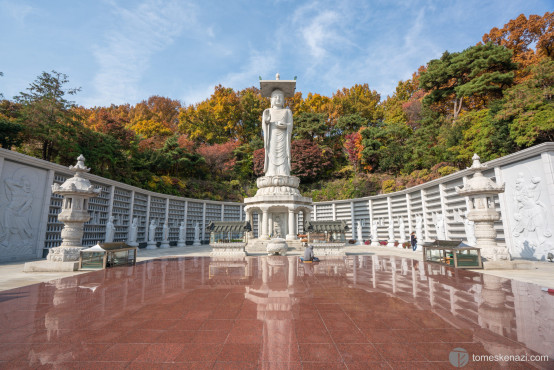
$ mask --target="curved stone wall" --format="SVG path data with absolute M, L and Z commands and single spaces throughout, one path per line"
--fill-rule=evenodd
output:
M 444 233 L 445 238 L 467 240 L 464 213 L 467 207 L 466 199 L 456 194 L 455 187 L 463 185 L 470 173 L 464 170 L 430 182 L 395 193 L 348 200 L 314 203 L 313 220 L 345 220 L 351 228 L 350 238 L 357 239 L 360 232 L 363 240 L 370 239 L 372 228 L 378 240 L 400 240 L 411 232 L 419 230 L 422 234 L 420 240 L 432 240 Z M 51 192 L 51 184 L 63 182 L 72 175 L 66 167 L 0 148 L 0 261 L 25 260 L 43 257 L 48 249 L 61 244 L 60 232 L 63 225 L 57 219 L 62 199 Z M 554 247 L 554 143 L 545 143 L 486 163 L 489 168 L 484 175 L 506 183 L 506 192 L 495 198 L 495 206 L 503 217 L 495 224 L 500 244 L 506 245 L 514 258 L 543 259 L 545 254 Z M 90 174 L 86 174 L 91 182 L 102 189 L 101 196 L 92 199 L 88 208 L 92 219 L 85 224 L 83 245 L 88 246 L 104 240 L 108 217 L 114 216 L 116 230 L 114 241 L 125 241 L 133 218 L 139 221 L 137 242 L 145 242 L 146 227 L 154 218 L 161 226 L 167 218 L 170 228 L 170 242 L 177 243 L 181 221 L 186 220 L 187 244 L 193 244 L 194 228 L 198 222 L 201 230 L 201 239 L 207 242 L 208 236 L 204 230 L 209 221 L 222 220 L 244 220 L 244 205 L 236 202 L 222 202 L 184 198 L 156 193 Z M 161 240 L 162 227 L 158 227 L 156 240 Z M 253 217 L 254 231 L 257 236 L 257 217 Z M 300 213 L 297 222 L 301 231 L 303 221 Z M 362 227 L 358 233 L 358 221 Z

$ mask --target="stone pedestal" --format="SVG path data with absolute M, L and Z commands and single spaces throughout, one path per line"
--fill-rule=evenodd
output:
M 267 245 L 267 251 L 268 255 L 278 255 L 285 256 L 288 249 L 288 246 L 285 239 L 281 238 L 274 238 L 276 239 L 271 239 L 269 243 Z
M 186 246 L 186 242 L 183 240 L 179 240 L 177 243 L 177 247 L 184 247 Z
M 297 218 L 299 213 L 302 212 L 304 216 L 304 222 L 310 220 L 312 209 L 312 199 L 301 195 L 298 189 L 300 180 L 295 176 L 276 175 L 274 176 L 265 176 L 257 179 L 258 190 L 255 196 L 244 200 L 248 220 L 253 224 L 253 214 L 255 212 L 261 215 L 260 222 L 258 226 L 258 239 L 249 239 L 249 245 L 254 244 L 261 240 L 272 240 L 275 238 L 281 238 L 286 241 L 296 241 L 298 232 L 298 223 Z

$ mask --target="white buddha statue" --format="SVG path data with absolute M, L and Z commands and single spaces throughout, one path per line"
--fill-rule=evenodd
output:
M 293 116 L 291 110 L 283 107 L 285 100 L 283 91 L 276 89 L 271 94 L 271 108 L 264 110 L 262 118 L 262 127 L 264 135 L 265 160 L 264 165 L 264 172 L 266 176 L 273 176 L 277 175 L 290 176 L 291 162 L 291 138 L 293 123 Z

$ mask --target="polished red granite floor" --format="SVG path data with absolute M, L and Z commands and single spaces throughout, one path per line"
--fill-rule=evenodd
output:
M 366 368 L 449 369 L 470 361 L 462 368 L 554 368 L 554 361 L 529 357 L 543 355 L 554 357 L 554 297 L 543 292 L 535 285 L 415 261 L 407 258 L 368 256 L 348 256 L 311 265 L 298 263 L 297 257 L 250 257 L 235 260 L 213 259 L 205 257 L 162 259 L 80 275 L 0 293 L 0 368 L 190 368 L 231 369 L 236 368 L 291 369 Z M 482 355 L 503 356 L 500 362 L 474 360 Z

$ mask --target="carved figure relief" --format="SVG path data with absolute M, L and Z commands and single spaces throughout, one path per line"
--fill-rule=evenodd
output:
M 541 185 L 542 177 L 537 177 L 525 178 L 523 173 L 519 173 L 514 186 L 514 192 L 515 212 L 513 217 L 515 222 L 512 232 L 515 242 L 515 249 L 512 253 L 518 254 L 522 257 L 527 258 L 531 258 L 544 259 L 549 250 L 552 249 L 552 232 L 549 224 L 548 215 L 545 204 L 541 200 Z
M 16 171 L 11 178 L 8 178 L 3 181 L 6 203 L 0 205 L 0 247 L 11 249 L 15 254 L 24 254 L 32 252 L 33 229 L 31 221 L 33 202 L 33 191 L 31 178 L 25 173 L 21 173 L 21 169 Z

